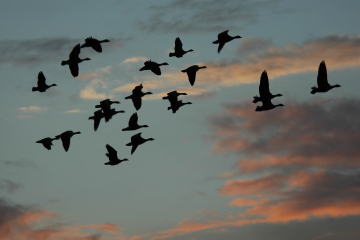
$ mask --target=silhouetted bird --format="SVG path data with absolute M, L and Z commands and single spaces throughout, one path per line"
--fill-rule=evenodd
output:
M 186 69 L 181 71 L 181 72 L 185 73 L 186 72 L 188 76 L 189 81 L 192 87 L 194 85 L 196 76 L 196 73 L 199 69 L 206 68 L 206 66 L 200 67 L 198 65 L 194 65 Z
M 42 71 L 40 71 L 38 75 L 37 87 L 33 87 L 32 90 L 33 91 L 45 92 L 47 89 L 53 86 L 57 86 L 56 84 L 48 85 L 46 83 L 46 79 Z
M 144 63 L 145 66 L 140 69 L 139 71 L 147 70 L 151 70 L 154 74 L 158 75 L 162 75 L 161 74 L 160 66 L 165 65 L 169 65 L 169 64 L 165 62 L 166 63 L 163 63 L 159 64 L 150 60 L 145 62 Z
M 130 117 L 128 124 L 128 127 L 127 127 L 121 130 L 124 131 L 130 131 L 139 129 L 144 127 L 148 127 L 148 125 L 138 125 L 138 116 L 136 112 Z
M 118 101 L 112 101 L 109 99 L 104 99 L 106 100 L 102 100 L 99 105 L 96 105 L 95 108 L 100 108 L 104 109 L 105 108 L 110 109 L 110 105 L 115 104 L 113 103 L 120 104 L 120 102 Z
M 182 43 L 179 37 L 177 37 L 175 41 L 175 46 L 174 48 L 175 52 L 173 53 L 169 53 L 169 57 L 177 56 L 175 57 L 179 58 L 183 57 L 182 56 L 188 52 L 192 52 L 193 50 L 191 49 L 187 51 L 184 51 L 182 47 L 183 44 Z
M 126 158 L 122 160 L 118 159 L 117 155 L 117 151 L 112 147 L 108 144 L 106 146 L 108 153 L 104 154 L 109 158 L 109 162 L 103 164 L 107 165 L 111 165 L 112 166 L 117 165 L 122 162 L 124 161 L 128 161 L 128 159 L 126 159 Z
M 142 84 L 139 84 L 141 85 L 135 87 L 132 92 L 132 95 L 124 98 L 127 99 L 132 99 L 133 103 L 134 106 L 136 110 L 138 110 L 140 109 L 142 104 L 142 100 L 141 98 L 146 95 L 151 94 L 153 93 L 151 92 L 149 92 L 143 93 L 141 89 L 143 88 Z
M 69 55 L 69 59 L 70 60 L 62 61 L 61 65 L 69 65 L 70 70 L 72 75 L 75 77 L 77 77 L 79 72 L 79 69 L 78 64 L 86 60 L 92 60 L 89 58 L 81 59 L 79 58 L 80 50 L 80 44 L 79 44 L 75 46 Z
M 103 52 L 102 51 L 101 43 L 106 42 L 111 42 L 107 39 L 103 40 L 100 41 L 94 38 L 90 37 L 85 39 L 85 43 L 81 45 L 81 48 L 90 47 L 92 47 L 95 51 L 99 52 Z
M 283 104 L 273 105 L 270 98 L 266 99 L 262 99 L 262 101 L 263 105 L 261 107 L 259 106 L 258 105 L 255 111 L 265 111 L 273 109 L 280 106 L 284 106 Z
M 68 131 L 66 131 L 61 134 L 57 136 L 56 135 L 56 139 L 59 139 L 60 138 L 62 142 L 64 148 L 66 152 L 68 151 L 70 144 L 70 140 L 73 135 L 77 134 L 81 134 L 81 132 L 74 132 L 70 130 Z
M 105 122 L 108 122 L 112 117 L 118 113 L 125 113 L 125 111 L 121 110 L 122 111 L 117 111 L 114 109 L 108 109 L 110 110 L 105 110 L 104 112 Z
M 317 81 L 318 88 L 314 87 L 316 86 L 312 87 L 312 89 L 311 94 L 315 94 L 317 92 L 327 92 L 333 88 L 336 87 L 342 87 L 338 84 L 334 85 L 330 85 L 328 82 L 326 64 L 325 66 L 325 61 L 322 61 L 319 66 L 318 72 Z
M 254 98 L 253 103 L 257 103 L 258 101 L 262 101 L 262 98 L 271 99 L 275 98 L 273 97 L 283 96 L 282 94 L 278 94 L 274 95 L 270 93 L 269 87 L 269 83 L 268 76 L 266 70 L 262 73 L 260 80 L 259 91 L 261 97 L 256 96 L 252 97 Z
M 239 38 L 243 38 L 240 36 L 235 36 L 233 37 L 228 35 L 228 31 L 230 30 L 227 30 L 219 34 L 218 35 L 218 40 L 214 41 L 213 44 L 219 44 L 218 49 L 218 53 L 220 53 L 220 52 L 224 46 L 225 44 L 226 43 L 232 41 L 234 39 Z
M 89 117 L 88 119 L 90 120 L 90 119 L 94 120 L 94 131 L 97 131 L 98 128 L 100 123 L 101 119 L 105 117 L 105 116 L 101 109 L 99 110 L 95 112 L 94 111 L 94 116 Z
M 167 100 L 165 99 L 167 99 L 171 102 L 172 101 L 177 101 L 178 96 L 183 95 L 188 95 L 185 93 L 178 93 L 177 91 L 173 91 L 168 93 L 167 92 L 167 96 L 162 98 L 163 99 Z
M 141 136 L 141 133 L 140 133 L 133 135 L 131 138 L 131 142 L 125 145 L 128 146 L 132 146 L 131 154 L 133 154 L 137 147 L 142 144 L 148 141 L 150 141 L 154 140 L 153 138 L 145 139 L 144 140 Z
M 183 103 L 182 100 L 178 100 L 180 101 L 170 101 L 171 105 L 172 106 L 168 107 L 168 110 L 172 109 L 172 112 L 175 113 L 176 113 L 177 110 L 179 110 L 179 108 L 183 106 L 189 104 L 193 104 L 190 102 Z
M 40 143 L 43 144 L 43 145 L 46 149 L 51 150 L 51 146 L 53 145 L 52 142 L 53 140 L 57 140 L 59 138 L 53 138 L 53 139 L 49 137 L 45 138 L 36 142 L 36 143 Z

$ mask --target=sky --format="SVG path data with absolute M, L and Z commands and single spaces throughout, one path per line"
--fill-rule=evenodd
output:
M 359 0 L 315 0 L 249 0 L 105 1 L 80 0 L 76 1 L 18 1 L 1 1 L 0 14 L 0 110 L 0 240 L 140 240 L 144 239 L 195 240 L 237 239 L 256 240 L 357 240 L 360 236 L 360 106 L 359 89 L 360 63 Z M 61 61 L 67 60 L 72 48 L 90 36 L 111 41 L 102 45 L 103 52 L 99 53 L 90 48 L 81 48 L 80 58 L 91 58 L 79 64 L 79 76 L 74 79 L 67 66 L 61 66 Z M 284 95 L 271 100 L 275 104 L 285 105 L 269 111 L 255 112 L 257 104 L 252 103 L 254 95 L 258 95 L 259 78 L 265 69 L 268 73 L 271 93 Z M 150 126 L 131 132 L 123 132 L 131 115 L 136 111 L 130 100 L 125 99 L 140 82 L 144 91 L 154 93 L 145 97 L 138 113 L 139 124 Z M 121 102 L 113 107 L 126 112 L 115 115 L 107 124 L 102 120 L 97 131 L 93 131 L 93 121 L 87 119 L 96 111 L 95 105 L 107 98 Z M 319 63 L 324 60 L 326 64 L 329 83 L 342 85 L 326 93 L 309 94 L 316 82 Z M 68 130 L 82 132 L 72 137 L 69 151 L 65 152 L 60 141 L 54 141 L 50 151 L 35 141 L 60 134 Z M 169 102 L 161 99 L 172 90 L 189 94 L 178 98 L 185 102 L 193 102 L 174 114 L 167 109 Z M 117 149 L 119 159 L 130 159 L 116 166 L 107 166 L 106 143 Z M 226 29 L 230 35 L 243 37 L 227 43 L 219 54 L 213 42 Z M 149 71 L 138 71 L 148 59 L 169 65 L 161 67 L 162 75 L 158 76 Z M 30 91 L 37 84 L 37 75 L 42 70 L 48 84 L 58 84 L 43 93 Z M 156 139 L 141 145 L 131 156 L 130 137 L 140 131 L 144 138 Z M 194 49 L 180 58 L 168 57 L 178 36 L 185 50 Z M 183 70 L 193 65 L 207 66 L 197 72 L 195 84 L 191 86 Z

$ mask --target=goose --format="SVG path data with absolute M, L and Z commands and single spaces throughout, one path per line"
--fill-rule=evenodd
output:
M 74 132 L 70 130 L 68 131 L 66 131 L 61 134 L 57 136 L 56 135 L 56 140 L 60 138 L 61 140 L 65 151 L 67 152 L 69 148 L 70 144 L 70 140 L 73 135 L 77 134 L 81 134 L 81 132 Z
M 69 55 L 69 60 L 63 61 L 61 63 L 62 66 L 67 65 L 69 65 L 70 70 L 73 77 L 77 77 L 79 72 L 79 69 L 78 64 L 86 60 L 92 60 L 89 58 L 81 59 L 79 58 L 80 50 L 80 44 L 77 44 L 73 49 Z
M 145 127 L 150 127 L 147 125 L 138 125 L 138 116 L 136 112 L 130 117 L 128 124 L 128 127 L 121 130 L 124 131 L 130 131 L 139 129 Z
M 100 108 L 104 109 L 105 108 L 109 109 L 110 107 L 110 105 L 115 104 L 113 103 L 120 104 L 120 102 L 118 101 L 112 101 L 109 99 L 104 99 L 106 100 L 102 100 L 99 105 L 96 105 L 95 108 Z
M 172 101 L 177 101 L 178 96 L 183 95 L 188 95 L 185 93 L 178 93 L 177 91 L 173 91 L 166 94 L 168 95 L 162 98 L 163 99 L 167 99 L 171 102 Z
M 35 91 L 44 92 L 49 88 L 53 86 L 57 86 L 56 84 L 48 85 L 46 83 L 46 79 L 42 71 L 40 71 L 38 75 L 37 87 L 33 87 L 32 89 L 33 93 Z
M 152 92 L 149 92 L 143 93 L 141 89 L 143 88 L 142 84 L 139 84 L 141 85 L 135 87 L 132 91 L 132 95 L 125 97 L 125 99 L 132 99 L 133 104 L 136 110 L 138 110 L 140 109 L 142 104 L 142 100 L 141 98 L 146 95 L 152 94 Z
M 109 162 L 103 164 L 107 165 L 111 165 L 112 166 L 117 165 L 124 161 L 128 161 L 128 159 L 126 159 L 126 158 L 122 160 L 118 159 L 117 155 L 117 151 L 112 147 L 108 144 L 106 146 L 108 153 L 104 154 L 109 158 Z
M 188 67 L 188 68 L 181 71 L 181 72 L 185 73 L 186 72 L 188 76 L 189 81 L 192 87 L 194 85 L 196 76 L 196 73 L 199 69 L 206 68 L 206 66 L 200 67 L 198 65 L 194 65 L 190 67 Z
M 266 69 L 264 72 L 263 70 L 262 76 L 261 74 L 259 89 L 260 97 L 256 96 L 252 97 L 254 98 L 253 103 L 257 103 L 258 101 L 262 101 L 262 98 L 268 98 L 272 99 L 275 97 L 283 96 L 282 94 L 278 94 L 274 95 L 270 93 L 269 86 L 269 81 Z
M 224 46 L 225 44 L 226 43 L 232 41 L 234 39 L 239 38 L 243 38 L 240 36 L 235 36 L 233 37 L 228 35 L 228 31 L 230 30 L 227 30 L 219 34 L 218 35 L 218 40 L 214 41 L 213 44 L 219 44 L 218 49 L 218 53 L 220 53 L 220 52 Z
M 105 117 L 105 116 L 101 109 L 99 110 L 95 112 L 94 111 L 94 116 L 89 117 L 88 119 L 91 120 L 91 119 L 94 120 L 94 131 L 97 131 L 98 128 L 100 123 L 101 119 Z
M 312 87 L 312 89 L 311 94 L 315 94 L 317 92 L 327 92 L 333 88 L 338 87 L 342 87 L 338 84 L 334 85 L 330 85 L 328 82 L 326 65 L 324 60 L 320 63 L 318 71 L 317 82 L 318 88 L 314 87 L 316 86 Z
M 169 65 L 169 64 L 165 62 L 160 64 L 157 63 L 150 60 L 149 60 L 145 62 L 144 63 L 145 66 L 140 69 L 139 71 L 150 70 L 155 74 L 157 75 L 161 75 L 161 73 L 160 66 L 165 65 Z
M 51 146 L 53 145 L 52 142 L 53 140 L 57 140 L 59 138 L 52 138 L 49 137 L 42 139 L 36 142 L 36 143 L 40 143 L 43 144 L 43 145 L 46 149 L 51 150 Z
M 85 39 L 85 43 L 81 45 L 81 48 L 90 47 L 92 47 L 95 51 L 99 52 L 103 52 L 102 51 L 101 43 L 106 42 L 111 42 L 107 39 L 103 40 L 100 41 L 94 38 L 90 37 Z
M 108 122 L 112 117 L 118 113 L 125 113 L 125 111 L 121 110 L 122 111 L 117 111 L 114 109 L 107 109 L 109 110 L 104 110 L 105 123 L 106 122 Z
M 179 108 L 183 106 L 189 104 L 193 104 L 190 102 L 183 103 L 182 100 L 178 100 L 180 101 L 170 101 L 171 105 L 172 106 L 168 107 L 168 110 L 172 109 L 173 114 L 176 113 L 177 110 L 179 110 Z
M 193 50 L 191 49 L 187 51 L 184 51 L 182 47 L 183 44 L 182 43 L 179 37 L 177 37 L 175 41 L 175 46 L 174 48 L 175 52 L 173 53 L 169 53 L 169 57 L 173 57 L 174 56 L 178 58 L 180 58 L 185 54 L 188 52 L 192 52 Z
M 283 104 L 273 105 L 270 98 L 264 99 L 263 97 L 262 100 L 263 105 L 261 106 L 257 106 L 257 107 L 255 111 L 265 111 L 273 109 L 280 106 L 284 106 Z
M 154 140 L 153 138 L 145 139 L 141 137 L 141 133 L 137 133 L 139 134 L 136 134 L 131 137 L 131 142 L 125 145 L 128 146 L 132 146 L 131 155 L 133 154 L 138 146 L 148 141 L 150 141 Z

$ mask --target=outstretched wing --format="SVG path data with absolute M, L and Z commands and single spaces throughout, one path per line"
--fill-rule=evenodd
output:
M 141 97 L 134 97 L 132 98 L 133 104 L 136 110 L 139 110 L 140 109 L 142 104 L 142 100 Z
M 319 88 L 327 88 L 329 85 L 327 75 L 327 71 L 325 63 L 325 61 L 322 61 L 319 66 L 318 74 L 317 79 L 317 83 Z
M 136 112 L 130 117 L 128 125 L 130 126 L 135 125 L 137 124 L 138 120 L 138 116 Z
M 112 147 L 108 144 L 106 145 L 107 151 L 108 151 L 110 156 L 117 156 L 117 151 Z
M 102 52 L 102 48 L 100 43 L 97 41 L 92 41 L 91 47 L 96 51 L 98 52 Z
M 179 37 L 177 37 L 175 41 L 175 49 L 174 47 L 175 52 L 182 52 L 183 51 L 182 46 L 183 45 Z
M 131 151 L 131 155 L 134 153 L 138 146 L 137 144 L 133 144 L 132 147 Z
M 73 77 L 77 77 L 79 72 L 79 69 L 78 64 L 74 63 L 70 64 L 69 63 L 69 68 Z
M 227 37 L 228 35 L 228 31 L 230 30 L 226 30 L 218 34 L 218 39 L 220 40 Z
M 45 83 L 46 79 L 42 71 L 40 71 L 38 75 L 38 83 L 37 81 L 38 86 L 41 86 L 47 84 Z
M 262 98 L 266 98 L 270 96 L 271 94 L 269 90 L 269 83 L 268 76 L 266 70 L 262 73 L 260 80 L 259 91 L 261 99 Z
M 224 46 L 226 44 L 224 42 L 220 42 L 218 48 L 218 53 L 220 53 L 220 52 Z
M 78 58 L 78 57 L 80 53 L 80 44 L 77 44 L 73 49 L 69 55 L 70 60 L 71 59 Z
M 159 66 L 155 65 L 153 65 L 150 70 L 155 74 L 157 75 L 161 75 L 161 71 Z
M 188 74 L 189 81 L 192 87 L 194 85 L 196 77 L 196 71 L 190 71 L 192 70 L 188 71 L 187 72 L 187 76 Z
M 61 137 L 62 143 L 65 151 L 67 152 L 69 148 L 70 144 L 70 137 L 66 136 L 65 137 Z

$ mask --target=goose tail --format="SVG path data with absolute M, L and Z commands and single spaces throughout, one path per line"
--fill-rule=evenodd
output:
M 66 61 L 62 61 L 61 64 L 63 66 L 67 64 L 67 62 Z
M 169 53 L 169 57 L 171 57 L 175 56 L 175 53 Z
M 37 87 L 32 87 L 32 90 L 33 92 L 38 90 Z

